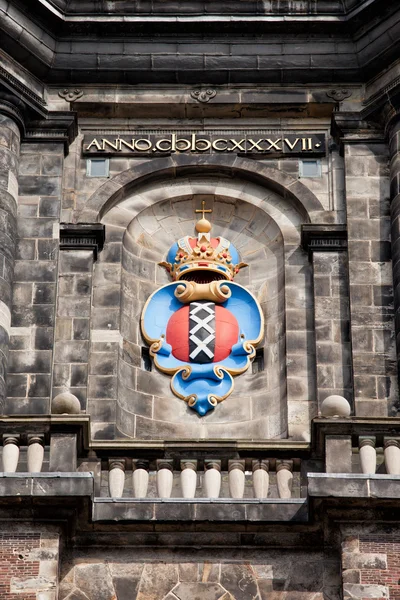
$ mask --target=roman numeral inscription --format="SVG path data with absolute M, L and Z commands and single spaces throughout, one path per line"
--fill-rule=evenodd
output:
M 209 132 L 198 132 L 194 133 L 182 132 L 178 133 L 172 132 L 157 134 L 142 132 L 109 136 L 102 134 L 85 135 L 83 142 L 83 155 L 109 156 L 114 155 L 126 156 L 134 154 L 152 156 L 179 153 L 207 154 L 216 153 L 233 153 L 241 155 L 265 155 L 282 156 L 287 155 L 302 156 L 306 155 L 319 156 L 325 155 L 326 151 L 325 133 L 286 134 L 274 135 L 269 132 L 236 132 L 228 131 L 223 134 L 213 134 Z

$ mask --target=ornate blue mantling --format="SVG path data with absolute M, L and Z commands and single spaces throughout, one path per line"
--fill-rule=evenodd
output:
M 166 285 L 152 294 L 147 302 L 143 311 L 141 323 L 143 335 L 150 346 L 150 353 L 158 369 L 172 375 L 171 386 L 173 394 L 185 400 L 201 417 L 230 395 L 234 387 L 233 376 L 243 373 L 248 367 L 255 354 L 255 347 L 263 335 L 263 316 L 257 300 L 243 287 L 231 281 L 214 281 L 209 284 L 198 284 L 188 281 L 178 281 Z M 184 305 L 194 301 L 208 300 L 226 309 L 237 321 L 239 328 L 236 342 L 230 348 L 229 355 L 222 360 L 201 364 L 191 360 L 183 361 L 174 356 L 172 347 L 167 341 L 167 328 L 169 320 Z

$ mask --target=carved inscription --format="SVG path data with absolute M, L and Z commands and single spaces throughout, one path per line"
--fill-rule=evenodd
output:
M 176 153 L 223 153 L 281 155 L 325 155 L 325 136 L 321 134 L 291 134 L 276 136 L 269 133 L 263 134 L 243 133 L 236 135 L 228 132 L 225 136 L 202 133 L 191 133 L 145 134 L 141 132 L 135 132 L 130 135 L 107 136 L 103 135 L 85 135 L 83 142 L 83 155 L 126 155 L 137 154 L 154 155 Z

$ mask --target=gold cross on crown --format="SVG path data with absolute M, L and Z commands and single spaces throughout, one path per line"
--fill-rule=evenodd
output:
M 197 209 L 196 208 L 195 213 L 202 213 L 202 219 L 206 218 L 205 217 L 205 213 L 212 213 L 212 209 L 206 209 L 205 206 L 205 202 L 203 199 L 202 203 L 202 207 L 201 209 Z

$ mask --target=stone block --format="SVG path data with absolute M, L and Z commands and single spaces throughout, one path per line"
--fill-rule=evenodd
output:
M 18 218 L 18 236 L 21 238 L 51 238 L 53 234 L 53 227 L 54 219 L 46 219 L 42 218 L 38 219 L 30 218 Z
M 19 195 L 22 196 L 28 195 L 29 196 L 35 195 L 52 196 L 58 196 L 60 193 L 60 177 L 42 177 L 38 175 L 22 175 L 18 177 L 19 191 Z
M 327 473 L 351 473 L 352 469 L 351 460 L 352 455 L 351 436 L 332 436 L 328 435 L 325 439 L 326 470 Z
M 33 286 L 33 298 L 32 300 L 33 304 L 55 304 L 55 283 L 34 283 Z
M 58 303 L 57 314 L 61 317 L 90 317 L 90 297 L 73 297 L 67 296 L 61 297 L 61 295 L 58 299 Z
M 89 364 L 89 371 L 91 375 L 114 375 L 116 371 L 117 363 L 117 353 L 109 353 L 105 352 L 99 353 L 91 352 Z
M 344 553 L 342 560 L 342 569 L 378 569 L 385 570 L 388 568 L 387 561 L 387 554 L 359 553 Z
M 49 470 L 52 472 L 75 472 L 77 465 L 77 434 L 58 434 L 54 433 L 51 435 L 50 446 L 50 455 Z
M 111 376 L 89 375 L 89 379 L 88 396 L 92 398 L 113 398 L 116 396 L 117 384 L 117 380 L 115 376 Z
M 10 351 L 10 361 L 9 363 L 10 371 L 16 373 L 50 373 L 51 367 L 51 351 L 44 351 L 38 350 L 36 351 Z
M 99 600 L 111 600 L 116 597 L 114 588 L 110 572 L 102 562 L 98 564 L 86 564 L 77 565 L 75 569 L 75 585 L 89 598 Z
M 50 261 L 58 259 L 57 258 L 59 246 L 59 239 L 40 239 L 37 241 L 38 253 L 38 260 L 46 260 Z
M 67 362 L 75 363 L 88 362 L 89 345 L 89 341 L 77 340 L 71 341 L 65 341 L 56 345 L 54 356 L 54 361 L 62 363 L 69 363 Z
M 40 374 L 32 374 L 29 379 L 29 382 L 27 390 L 28 394 L 27 393 L 28 397 L 44 397 L 49 396 L 50 392 L 50 375 Z
M 56 266 L 53 262 L 47 261 L 16 261 L 15 266 L 15 272 L 14 279 L 18 282 L 51 282 L 55 281 L 56 275 Z
M 74 364 L 70 365 L 66 365 L 71 368 L 71 374 L 70 385 L 74 387 L 78 386 L 86 386 L 88 377 L 88 369 L 87 365 L 79 365 Z
M 387 586 L 371 584 L 355 584 L 345 583 L 343 586 L 343 590 L 345 597 L 347 596 L 352 599 L 356 599 L 365 600 L 368 598 L 376 598 L 383 599 L 390 598 L 389 592 L 389 588 Z
M 90 322 L 88 318 L 73 318 L 73 340 L 89 340 L 90 334 Z
M 60 272 L 64 274 L 71 273 L 91 273 L 93 266 L 93 252 L 89 250 L 63 250 L 60 254 Z
M 55 197 L 40 197 L 39 206 L 39 217 L 53 217 L 57 218 L 60 214 L 60 203 L 59 198 Z
M 45 327 L 37 326 L 34 332 L 34 339 L 33 344 L 35 349 L 40 350 L 51 350 L 53 347 L 53 336 L 54 336 L 52 327 Z M 53 320 L 51 318 L 50 323 L 52 324 Z
M 330 497 L 364 498 L 369 497 L 369 485 L 368 476 L 360 475 L 330 474 L 308 473 L 308 492 L 310 496 L 321 497 Z

